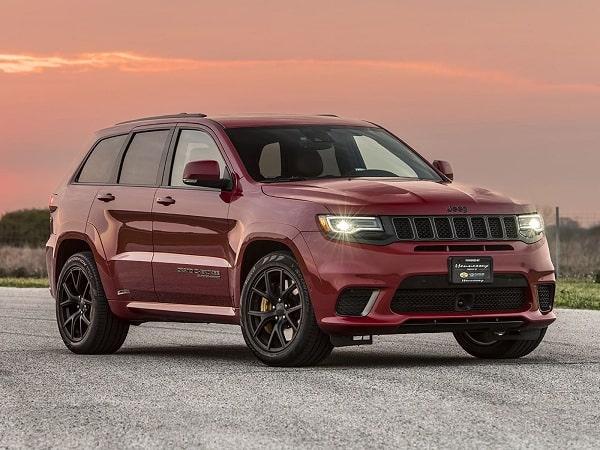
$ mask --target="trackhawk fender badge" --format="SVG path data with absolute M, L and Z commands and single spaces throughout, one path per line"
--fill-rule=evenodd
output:
M 177 270 L 178 273 L 182 273 L 195 274 L 198 278 L 213 279 L 221 279 L 221 273 L 219 270 L 205 269 L 198 269 L 182 267 L 178 267 Z
M 447 207 L 447 212 L 451 213 L 452 212 L 467 213 L 468 211 L 468 210 L 467 206 L 453 206 L 451 205 Z

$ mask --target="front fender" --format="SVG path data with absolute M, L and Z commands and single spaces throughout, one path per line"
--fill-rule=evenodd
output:
M 236 250 L 236 257 L 233 269 L 232 283 L 231 290 L 234 294 L 234 307 L 239 309 L 240 301 L 239 297 L 243 283 L 243 263 L 246 252 L 250 245 L 259 241 L 265 243 L 265 253 L 268 253 L 267 242 L 277 243 L 286 247 L 292 252 L 300 267 L 306 281 L 309 292 L 314 289 L 315 283 L 320 283 L 320 281 L 312 255 L 306 242 L 299 230 L 292 226 L 286 224 L 276 223 L 261 223 L 259 224 L 252 224 L 244 230 L 244 234 L 240 238 L 238 247 Z

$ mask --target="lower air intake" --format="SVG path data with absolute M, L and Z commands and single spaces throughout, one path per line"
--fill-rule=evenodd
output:
M 339 296 L 336 308 L 336 313 L 341 316 L 352 316 L 359 317 L 364 315 L 368 304 L 374 292 L 373 289 L 347 289 Z
M 538 299 L 539 303 L 539 307 L 540 311 L 544 313 L 549 312 L 553 309 L 553 305 L 555 292 L 555 284 L 542 284 L 537 286 Z
M 528 307 L 529 302 L 528 295 L 529 289 L 526 279 L 520 275 L 497 274 L 494 278 L 494 282 L 488 285 L 477 285 L 467 286 L 450 284 L 445 276 L 418 276 L 406 278 L 395 293 L 390 306 L 392 311 L 399 314 L 420 313 L 431 313 L 474 312 L 509 312 L 520 311 Z

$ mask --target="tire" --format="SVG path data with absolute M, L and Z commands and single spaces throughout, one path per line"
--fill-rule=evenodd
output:
M 126 338 L 129 328 L 129 323 L 118 318 L 112 314 L 105 295 L 96 265 L 91 252 L 84 252 L 75 254 L 69 258 L 62 269 L 58 279 L 56 299 L 56 312 L 57 322 L 60 334 L 67 348 L 76 354 L 104 354 L 113 353 L 121 347 Z
M 333 347 L 328 336 L 318 328 L 306 283 L 297 262 L 289 252 L 275 252 L 267 255 L 257 262 L 247 276 L 241 293 L 241 323 L 243 336 L 249 348 L 261 362 L 271 366 L 306 366 L 318 364 L 331 353 Z
M 520 358 L 530 353 L 537 348 L 544 338 L 547 328 L 539 329 L 539 334 L 537 338 L 530 340 L 490 340 L 486 333 L 480 332 L 466 332 L 454 333 L 454 337 L 458 343 L 465 351 L 473 356 L 480 358 L 493 359 L 501 359 Z

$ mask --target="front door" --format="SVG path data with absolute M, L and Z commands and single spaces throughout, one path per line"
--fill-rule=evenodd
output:
M 182 182 L 184 165 L 189 161 L 210 160 L 218 161 L 222 174 L 228 173 L 225 161 L 215 141 L 207 131 L 198 129 L 182 129 L 177 131 L 177 142 L 171 157 L 173 164 L 167 164 L 170 173 L 165 178 L 164 186 L 159 187 L 155 194 L 153 209 L 153 229 L 154 255 L 152 263 L 156 293 L 160 302 L 232 307 L 232 300 L 229 287 L 230 270 L 233 262 L 233 254 L 228 243 L 228 234 L 233 226 L 228 219 L 229 203 L 223 200 L 221 190 L 188 186 Z

